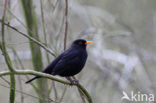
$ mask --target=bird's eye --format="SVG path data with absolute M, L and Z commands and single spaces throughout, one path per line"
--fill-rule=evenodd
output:
M 84 43 L 80 42 L 78 43 L 81 45 Z

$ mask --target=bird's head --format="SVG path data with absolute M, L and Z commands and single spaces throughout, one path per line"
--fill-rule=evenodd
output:
M 87 44 L 89 44 L 93 42 L 91 41 L 87 41 L 83 39 L 76 39 L 72 44 L 72 46 L 77 47 L 86 48 Z

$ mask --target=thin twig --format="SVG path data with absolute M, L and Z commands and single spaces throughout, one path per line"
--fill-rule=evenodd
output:
M 38 99 L 39 98 L 39 99 L 43 99 L 44 98 L 40 98 L 27 93 L 24 92 L 16 89 L 14 88 L 11 89 L 13 89 L 17 92 L 31 97 Z M 49 98 L 47 98 L 47 102 L 52 102 L 59 103 L 61 102 L 57 102 Z M 11 88 L 9 87 L 2 84 L 0 84 L 0 86 L 2 86 L 6 88 Z
M 5 2 L 3 10 L 3 14 L 1 22 L 2 22 L 1 25 L 2 38 L 0 42 L 2 43 L 0 43 L 1 45 L 0 46 L 2 47 L 0 47 L 5 59 L 7 65 L 9 70 L 11 71 L 9 72 L 13 72 L 14 71 L 12 63 L 8 54 L 8 52 L 6 48 L 5 39 L 5 29 L 4 20 L 5 22 L 6 9 L 8 1 L 6 0 L 5 1 Z M 9 99 L 9 103 L 14 103 L 15 99 L 15 90 L 11 89 L 16 87 L 15 84 L 16 86 L 14 74 L 11 74 L 10 77 L 10 82 L 11 80 L 10 87 L 11 87 L 10 90 Z
M 77 88 L 81 98 L 83 103 L 87 103 L 85 101 L 84 95 L 80 89 L 78 88 Z M 71 77 L 76 80 L 77 80 L 75 76 Z
M 30 70 L 17 70 L 13 72 L 7 71 L 0 72 L 0 78 L 2 76 L 14 74 L 17 75 L 31 75 L 38 76 L 50 79 L 58 82 L 63 84 L 70 85 L 71 85 L 71 83 L 67 81 L 65 81 L 61 79 L 59 79 L 50 75 L 51 74 L 47 74 L 43 73 Z M 93 103 L 92 99 L 88 92 L 87 91 L 81 84 L 77 83 L 73 83 L 73 86 L 75 86 L 81 90 L 82 92 L 86 97 L 89 103 Z
M 78 91 L 82 100 L 83 103 L 87 103 L 85 101 L 84 95 L 79 88 Z
M 23 88 L 20 76 L 18 76 L 17 79 L 18 79 L 20 91 L 23 91 Z M 19 59 L 15 58 L 15 65 L 17 69 L 18 67 L 18 61 L 17 60 Z M 21 103 L 24 103 L 24 96 L 25 95 L 21 94 Z M 15 49 L 14 49 L 12 45 L 11 48 L 14 54 L 14 56 L 17 54 Z M 13 36 L 9 35 L 9 41 L 13 42 L 12 41 L 12 37 Z M 8 32 L 8 34 L 12 34 L 11 33 L 8 27 L 7 26 Z M 8 15 L 8 19 L 10 22 L 10 15 Z M 10 10 L 10 6 L 8 5 L 9 10 Z M 9 81 L 9 83 L 10 83 L 10 82 Z
M 47 40 L 46 32 L 45 25 L 44 17 L 43 6 L 43 2 L 44 1 L 40 0 L 41 12 L 42 28 L 43 28 L 44 40 L 46 47 L 48 43 Z M 54 88 L 55 100 L 57 100 L 57 90 L 55 84 L 54 80 L 53 82 L 52 80 L 53 88 Z M 49 65 L 50 61 L 49 54 L 47 53 L 46 52 L 46 57 Z M 50 95 L 51 90 L 49 93 Z
M 65 6 L 66 4 L 65 11 L 65 27 L 64 40 L 64 51 L 66 48 L 66 42 L 67 38 L 68 26 L 68 0 L 65 0 Z
M 55 0 L 57 1 L 53 4 L 52 5 L 51 0 L 48 0 L 48 3 L 51 5 L 52 9 L 52 14 L 54 12 L 59 1 L 60 0 Z
M 52 81 L 52 85 L 54 89 L 55 100 L 57 100 L 58 95 L 57 92 L 56 85 L 54 81 Z
M 17 59 L 17 61 L 22 69 L 23 70 L 25 70 L 24 66 L 19 56 L 16 51 L 13 47 L 11 47 L 12 51 L 16 57 Z M 32 83 L 30 83 L 35 90 L 36 91 L 38 91 L 38 88 Z M 30 79 L 27 74 L 26 77 L 28 80 Z
M 10 82 L 4 78 L 2 76 L 1 79 L 5 81 L 9 86 L 10 84 Z
M 63 14 L 60 24 L 59 29 L 56 34 L 56 40 L 58 40 L 63 28 L 63 26 L 65 19 L 65 14 L 64 16 Z M 64 14 L 64 12 L 62 13 Z
M 65 0 L 65 27 L 64 40 L 64 52 L 66 49 L 66 43 L 67 39 L 68 25 L 68 0 Z M 67 89 L 67 86 L 65 86 L 64 90 L 61 97 L 60 101 L 62 101 Z
M 48 42 L 47 44 L 47 39 L 45 27 L 44 15 L 43 8 L 43 3 L 42 2 L 44 1 L 40 0 L 41 12 L 41 16 L 42 26 L 44 38 L 45 46 L 47 46 Z M 48 53 L 46 53 L 46 55 L 48 63 L 50 62 L 50 59 Z
M 30 75 L 39 76 L 53 80 L 67 85 L 71 85 L 71 83 L 60 79 L 54 77 L 49 74 L 39 72 L 31 70 L 15 70 L 14 72 L 4 71 L 0 72 L 0 77 L 3 76 L 12 74 L 25 75 Z
M 67 90 L 67 86 L 65 86 L 61 97 L 59 101 L 60 102 L 62 102 L 63 99 Z
M 17 78 L 19 83 L 19 87 L 20 91 L 23 91 L 23 85 L 22 87 L 21 77 L 19 75 Z M 25 95 L 21 94 L 21 103 L 24 103 L 24 96 Z M 15 65 L 17 69 L 18 67 L 17 57 L 15 60 Z M 15 55 L 15 54 L 14 53 L 14 55 Z
M 1 18 L 4 18 L 6 14 L 6 9 L 8 1 L 6 0 L 5 0 L 4 4 L 3 13 L 3 17 Z
M 54 53 L 46 46 L 44 44 L 37 40 L 22 32 L 17 29 L 9 24 L 5 23 L 3 24 L 14 30 L 20 34 L 31 40 L 35 43 L 42 47 L 44 49 L 48 52 L 55 57 L 56 57 Z M 3 21 L 1 20 L 0 20 L 1 23 Z

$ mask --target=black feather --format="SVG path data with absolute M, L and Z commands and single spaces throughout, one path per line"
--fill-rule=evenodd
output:
M 66 50 L 54 59 L 54 61 L 49 64 L 42 72 L 45 73 L 53 75 L 57 75 L 65 77 L 73 76 L 79 73 L 83 68 L 86 62 L 87 58 L 86 43 L 85 45 L 86 41 L 87 40 L 79 39 L 75 40 L 72 44 L 71 47 Z M 35 77 L 26 82 L 27 83 L 28 83 L 38 78 L 41 78 L 38 76 Z
M 29 83 L 34 80 L 41 77 L 37 76 L 35 77 L 34 77 L 26 82 L 24 83 Z

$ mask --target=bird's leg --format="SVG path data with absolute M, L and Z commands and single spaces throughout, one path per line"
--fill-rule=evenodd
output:
M 75 83 L 79 83 L 79 79 L 78 81 L 74 75 L 73 78 Z
M 74 82 L 75 81 L 70 78 L 71 77 L 66 77 L 67 80 L 71 82 L 71 86 Z
M 72 78 L 71 77 L 66 77 L 66 79 L 71 82 L 71 85 L 73 85 L 75 83 L 78 84 L 80 82 L 74 76 Z M 72 78 L 74 78 L 72 79 Z

